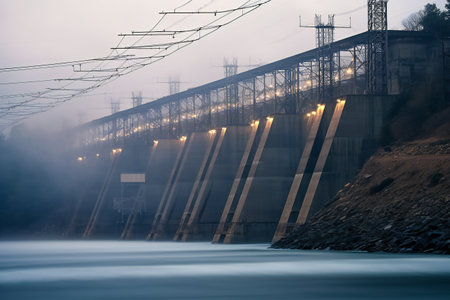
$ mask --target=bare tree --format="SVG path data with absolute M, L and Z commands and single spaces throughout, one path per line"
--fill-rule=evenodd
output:
M 412 31 L 419 31 L 423 30 L 423 28 L 422 21 L 424 16 L 424 12 L 422 10 L 420 11 L 412 14 L 401 22 L 405 30 Z

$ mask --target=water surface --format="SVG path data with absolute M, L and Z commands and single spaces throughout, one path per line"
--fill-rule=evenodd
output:
M 213 245 L 209 243 L 180 243 L 101 241 L 50 241 L 34 242 L 0 242 L 0 299 L 11 299 L 314 299 L 450 299 L 450 258 L 445 256 L 380 254 L 316 251 L 271 250 L 267 245 Z

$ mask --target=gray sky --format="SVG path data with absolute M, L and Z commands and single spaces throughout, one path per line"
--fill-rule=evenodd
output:
M 29 119 L 27 123 L 48 125 L 49 120 L 57 127 L 75 124 L 110 114 L 109 102 L 113 98 L 121 101 L 121 110 L 131 107 L 131 91 L 142 91 L 144 97 L 157 98 L 168 94 L 168 85 L 160 82 L 167 82 L 169 77 L 178 77 L 182 82 L 182 90 L 223 78 L 222 59 L 237 57 L 240 65 L 239 72 L 249 69 L 244 65 L 264 64 L 314 48 L 314 30 L 302 29 L 298 26 L 300 14 L 304 23 L 313 24 L 314 14 L 336 14 L 336 24 L 346 25 L 352 16 L 352 28 L 336 30 L 336 40 L 366 31 L 367 11 L 365 7 L 351 13 L 345 13 L 366 4 L 367 0 L 273 0 L 267 4 L 241 19 L 163 60 L 119 79 L 92 92 L 93 96 L 76 98 L 49 111 Z M 161 16 L 157 12 L 172 10 L 187 0 L 126 0 L 0 0 L 0 67 L 5 67 L 57 62 L 106 56 L 119 41 L 118 33 L 126 33 L 135 30 L 149 30 Z M 389 29 L 401 29 L 401 21 L 412 13 L 417 11 L 429 2 L 434 2 L 442 9 L 446 0 L 433 1 L 421 0 L 389 0 Z M 71 76 L 71 69 L 51 69 L 44 72 L 12 72 L 0 74 L 0 82 L 6 82 Z M 212 10 L 235 7 L 245 2 L 245 0 L 194 0 L 182 9 L 191 10 Z M 189 28 L 196 25 L 199 20 L 198 15 L 185 18 L 171 19 L 162 24 L 162 28 Z M 0 95 L 28 92 L 32 88 L 46 89 L 45 83 L 32 86 L 0 86 Z

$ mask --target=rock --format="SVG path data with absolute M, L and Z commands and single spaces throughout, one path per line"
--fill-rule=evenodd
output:
M 393 183 L 394 179 L 390 177 L 388 177 L 378 184 L 373 186 L 369 189 L 369 195 L 372 195 L 377 193 L 383 190 L 387 187 Z

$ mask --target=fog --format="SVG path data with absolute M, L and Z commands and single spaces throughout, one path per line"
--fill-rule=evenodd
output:
M 182 90 L 223 78 L 222 59 L 237 57 L 240 72 L 257 65 L 272 62 L 313 48 L 315 43 L 314 30 L 299 28 L 298 16 L 302 15 L 303 24 L 313 24 L 315 14 L 336 14 L 336 24 L 347 25 L 352 16 L 352 29 L 336 30 L 336 40 L 367 30 L 366 0 L 347 0 L 343 1 L 325 0 L 318 1 L 274 0 L 241 19 L 157 63 L 118 79 L 111 83 L 56 107 L 45 113 L 38 114 L 26 120 L 32 127 L 51 130 L 67 128 L 109 114 L 111 100 L 120 101 L 122 110 L 131 107 L 131 92 L 143 91 L 144 103 L 168 94 L 169 90 L 167 83 L 169 77 L 180 78 Z M 128 2 L 105 0 L 94 1 L 52 0 L 33 1 L 21 0 L 0 0 L 0 68 L 75 60 L 106 56 L 120 39 L 116 34 L 140 30 L 148 30 L 155 24 L 160 16 L 158 12 L 171 10 L 187 2 L 182 0 L 158 1 L 133 0 Z M 72 67 L 68 68 L 55 68 L 38 71 L 0 72 L 0 83 L 73 76 Z M 389 28 L 401 30 L 401 21 L 410 14 L 422 8 L 427 0 L 390 0 L 389 5 Z M 195 11 L 199 9 L 214 10 L 240 6 L 244 1 L 195 0 L 182 9 Z M 0 85 L 1 95 L 41 91 L 49 87 L 48 83 Z M 167 20 L 160 28 L 190 28 L 200 17 L 195 15 Z M 14 103 L 22 99 L 2 99 L 2 105 Z M 446 0 L 438 0 L 437 5 L 442 8 Z M 8 115 L 1 114 L 0 119 L 6 120 Z
M 143 91 L 144 103 L 168 94 L 167 80 L 170 76 L 180 78 L 182 90 L 223 78 L 222 59 L 236 57 L 240 66 L 239 71 L 247 70 L 249 65 L 269 63 L 314 47 L 314 30 L 299 28 L 298 17 L 301 13 L 304 24 L 312 24 L 314 13 L 336 13 L 336 24 L 348 24 L 348 18 L 352 16 L 352 29 L 337 30 L 335 38 L 340 39 L 366 30 L 367 22 L 365 1 L 319 1 L 273 0 L 246 16 L 172 55 L 158 62 L 116 80 L 81 97 L 77 97 L 46 112 L 37 114 L 12 128 L 5 128 L 10 112 L 20 112 L 22 108 L 9 110 L 2 108 L 20 102 L 21 98 L 0 98 L 0 131 L 7 136 L 0 139 L 0 225 L 0 235 L 11 237 L 63 236 L 72 219 L 83 190 L 88 190 L 87 185 L 102 184 L 94 181 L 104 178 L 109 160 L 107 154 L 97 161 L 84 164 L 77 163 L 76 157 L 83 154 L 74 152 L 74 141 L 69 130 L 72 126 L 109 114 L 111 99 L 121 100 L 121 110 L 131 107 L 130 95 L 134 91 Z M 43 0 L 38 2 L 0 0 L 0 68 L 74 60 L 106 56 L 119 39 L 118 33 L 149 29 L 158 20 L 160 11 L 174 9 L 184 3 L 188 4 L 184 9 L 200 9 L 217 10 L 241 5 L 244 1 L 140 1 L 103 1 Z M 0 96 L 46 89 L 48 82 L 39 82 L 35 84 L 5 84 L 1 83 L 73 76 L 72 65 L 68 68 L 54 68 L 35 71 L 0 72 Z M 422 8 L 427 1 L 417 0 L 412 1 L 390 0 L 389 5 L 389 16 L 390 28 L 400 29 L 401 20 L 413 12 Z M 196 15 L 169 20 L 162 28 L 170 28 L 181 25 L 185 28 L 195 27 L 198 20 Z M 436 1 L 442 7 L 445 1 Z M 409 9 L 403 9 L 406 1 Z M 98 195 L 90 195 L 93 200 Z
M 284 251 L 267 249 L 267 245 L 212 245 L 208 243 L 121 242 L 103 241 L 41 242 L 0 242 L 0 287 L 3 299 L 198 299 L 299 299 L 300 295 L 305 299 L 448 299 L 449 260 L 443 256 L 421 255 L 400 255 L 314 251 Z

